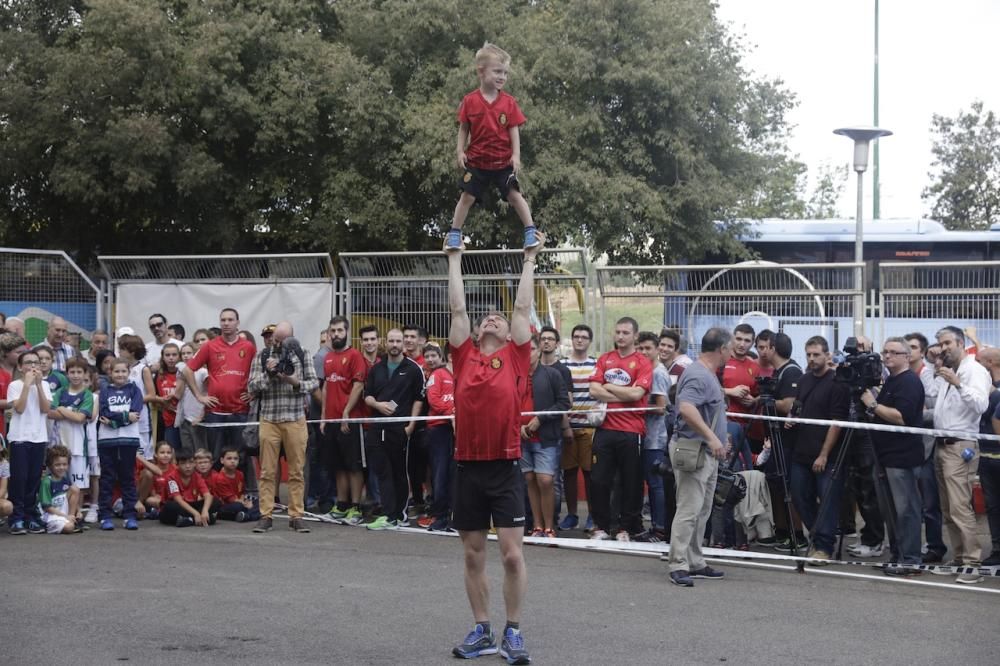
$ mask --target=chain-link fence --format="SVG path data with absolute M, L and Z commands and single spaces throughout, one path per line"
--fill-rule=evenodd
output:
M 57 316 L 67 320 L 68 332 L 80 334 L 83 346 L 86 347 L 92 331 L 103 325 L 101 290 L 76 264 L 65 252 L 58 251 L 0 248 L 0 311 L 8 317 L 17 317 L 25 322 L 25 338 L 34 345 L 45 338 L 49 321 Z
M 976 338 L 987 345 L 1000 346 L 1000 261 L 977 262 L 924 262 L 920 263 L 882 262 L 879 268 L 880 288 L 879 292 L 880 320 L 879 337 L 901 336 L 911 332 L 921 332 L 930 339 L 942 326 L 951 325 L 974 330 Z
M 856 264 L 806 264 L 784 265 L 755 261 L 731 265 L 689 266 L 610 266 L 597 268 L 598 284 L 602 298 L 599 338 L 603 349 L 610 348 L 610 333 L 615 321 L 622 316 L 634 316 L 642 330 L 658 331 L 664 327 L 676 328 L 685 336 L 692 351 L 696 351 L 702 335 L 711 327 L 718 326 L 730 329 L 744 321 L 759 331 L 765 328 L 785 332 L 800 342 L 813 335 L 824 335 L 831 345 L 838 347 L 852 334 L 855 299 L 859 292 L 854 288 Z
M 388 329 L 412 325 L 423 327 L 431 339 L 446 340 L 450 323 L 450 312 L 447 291 L 448 258 L 441 252 L 385 252 L 381 253 L 343 253 L 339 255 L 340 268 L 346 277 L 352 334 L 357 342 L 358 330 L 367 324 L 375 325 L 383 336 Z M 586 252 L 575 249 L 544 249 L 537 259 L 534 323 L 561 325 L 568 309 L 575 308 L 585 320 L 593 315 L 587 304 L 588 282 Z M 511 313 L 523 264 L 523 251 L 519 250 L 464 251 L 462 261 L 468 311 L 472 320 L 491 311 Z

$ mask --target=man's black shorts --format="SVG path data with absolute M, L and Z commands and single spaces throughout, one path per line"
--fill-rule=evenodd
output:
M 525 521 L 524 495 L 525 491 L 523 475 L 518 460 L 502 460 L 498 461 L 456 461 L 455 493 L 452 525 L 456 530 L 465 531 L 488 530 L 492 524 L 496 528 L 524 527 Z
M 492 187 L 496 187 L 499 191 L 501 199 L 507 201 L 510 189 L 521 190 L 517 179 L 513 172 L 513 167 L 495 170 L 480 169 L 473 167 L 466 167 L 465 171 L 459 182 L 459 188 L 475 197 L 477 203 L 482 204 L 484 192 Z
M 341 430 L 341 423 L 326 423 L 322 450 L 327 469 L 331 471 L 346 471 L 355 472 L 363 470 L 362 457 L 362 430 L 360 424 L 354 423 L 349 424 L 349 432 L 345 434 Z

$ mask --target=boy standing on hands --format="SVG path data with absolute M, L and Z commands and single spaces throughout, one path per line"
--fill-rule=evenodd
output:
M 521 194 L 517 177 L 521 167 L 519 128 L 526 120 L 514 97 L 502 90 L 507 78 L 511 59 L 508 53 L 493 44 L 487 43 L 476 53 L 475 61 L 480 87 L 464 97 L 458 112 L 459 128 L 457 144 L 457 163 L 463 173 L 459 186 L 462 191 L 445 244 L 445 252 L 457 252 L 462 246 L 462 227 L 470 210 L 475 203 L 481 203 L 484 190 L 493 186 L 499 190 L 501 198 L 512 206 L 524 226 L 525 249 L 535 247 L 539 242 L 528 204 Z

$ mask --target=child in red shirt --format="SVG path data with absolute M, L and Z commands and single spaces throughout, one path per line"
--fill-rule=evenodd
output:
M 212 473 L 209 487 L 212 494 L 220 503 L 219 518 L 225 520 L 233 520 L 237 522 L 257 521 L 260 517 L 259 510 L 254 506 L 253 502 L 245 493 L 245 482 L 243 473 L 237 469 L 240 461 L 239 451 L 235 448 L 223 448 L 220 461 L 223 468 Z
M 512 206 L 524 226 L 524 248 L 536 247 L 539 243 L 529 207 L 521 192 L 517 177 L 521 167 L 519 128 L 526 120 L 514 97 L 502 90 L 507 78 L 511 59 L 508 53 L 493 44 L 486 43 L 476 54 L 475 62 L 480 87 L 464 97 L 457 114 L 460 125 L 457 143 L 457 163 L 463 174 L 458 187 L 463 191 L 456 207 L 451 228 L 445 239 L 444 251 L 456 251 L 462 247 L 462 228 L 469 212 L 474 204 L 481 203 L 483 191 L 496 186 L 502 199 Z
M 207 526 L 215 523 L 219 505 L 218 501 L 213 498 L 205 481 L 195 470 L 195 463 L 191 454 L 183 449 L 175 455 L 177 468 L 165 477 L 166 485 L 166 500 L 160 511 L 159 518 L 161 523 L 185 527 L 193 525 Z
M 156 519 L 159 514 L 159 510 L 165 500 L 166 488 L 166 476 L 176 469 L 173 461 L 174 457 L 174 450 L 170 443 L 165 441 L 160 441 L 156 447 L 153 461 L 148 461 L 141 457 L 137 457 L 137 471 L 141 464 L 142 468 L 137 479 L 138 496 L 149 519 Z
M 213 456 L 211 452 L 206 449 L 201 448 L 196 450 L 193 456 L 196 472 L 205 480 L 206 484 L 210 484 L 213 471 Z

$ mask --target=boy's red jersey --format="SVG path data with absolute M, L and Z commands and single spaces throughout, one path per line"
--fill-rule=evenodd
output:
M 502 169 L 510 165 L 512 154 L 512 146 L 510 138 L 510 128 L 522 125 L 526 120 L 514 97 L 501 90 L 492 104 L 486 100 L 478 88 L 464 97 L 458 111 L 459 123 L 469 123 L 469 142 L 466 149 L 467 165 L 474 168 L 493 170 Z
M 224 504 L 241 501 L 244 493 L 245 486 L 243 473 L 238 470 L 235 471 L 235 476 L 229 477 L 224 470 L 219 470 L 212 473 L 209 487 L 213 497 L 217 498 Z
M 176 469 L 165 477 L 166 483 L 166 499 L 172 499 L 179 495 L 189 504 L 199 501 L 210 492 L 208 487 L 203 477 L 196 472 L 192 473 L 190 480 L 186 485 L 183 482 L 180 471 Z

